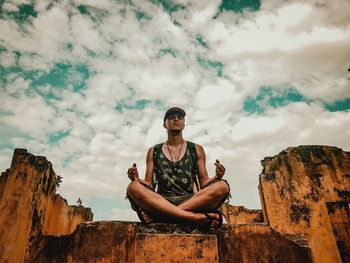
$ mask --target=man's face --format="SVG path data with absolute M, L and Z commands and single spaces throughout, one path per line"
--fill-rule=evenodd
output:
M 185 123 L 185 118 L 180 114 L 175 114 L 177 113 L 173 114 L 172 114 L 167 118 L 165 124 L 164 122 L 164 126 L 167 130 L 172 131 L 181 131 L 184 129 Z

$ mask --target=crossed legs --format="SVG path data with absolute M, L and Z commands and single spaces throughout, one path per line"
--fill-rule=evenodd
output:
M 129 184 L 127 190 L 128 196 L 143 210 L 160 217 L 160 218 L 164 217 L 173 219 L 175 221 L 180 221 L 196 223 L 204 223 L 208 222 L 208 215 L 216 220 L 218 220 L 219 215 L 212 213 L 204 213 L 217 209 L 226 197 L 229 192 L 229 187 L 225 181 L 218 181 L 195 193 L 193 197 L 180 205 L 176 206 L 160 195 L 148 189 L 138 181 L 134 181 Z

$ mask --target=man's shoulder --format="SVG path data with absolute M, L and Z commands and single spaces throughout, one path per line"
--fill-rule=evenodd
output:
M 149 148 L 149 151 L 153 153 L 153 155 L 156 154 L 156 155 L 160 153 L 161 150 L 164 143 L 160 143 L 156 144 L 153 146 Z
M 162 147 L 164 143 L 160 143 L 156 144 L 149 148 L 154 150 L 157 149 L 158 149 Z
M 188 141 L 188 143 L 190 143 L 194 145 L 197 150 L 200 150 L 204 148 L 199 144 L 192 142 Z

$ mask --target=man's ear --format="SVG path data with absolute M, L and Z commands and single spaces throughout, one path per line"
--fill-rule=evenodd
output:
M 163 126 L 166 130 L 167 129 L 166 122 L 163 122 Z

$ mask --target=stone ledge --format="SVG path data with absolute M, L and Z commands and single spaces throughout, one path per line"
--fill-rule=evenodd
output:
M 312 262 L 309 248 L 298 244 L 264 224 L 238 225 L 225 225 L 214 235 L 208 234 L 194 226 L 182 224 L 145 224 L 133 222 L 109 221 L 81 223 L 72 234 L 61 236 L 40 236 L 31 244 L 29 262 L 97 262 L 142 262 L 141 258 L 150 258 L 152 262 L 169 262 L 172 257 L 178 263 L 174 253 L 181 257 L 180 250 L 184 257 L 182 262 L 187 262 L 186 258 L 190 258 L 197 262 L 202 262 L 204 257 L 206 262 L 268 262 L 273 259 L 273 262 Z M 185 242 L 185 246 L 180 244 Z
M 218 262 L 218 257 L 217 240 L 216 235 L 194 234 L 152 234 L 136 233 L 136 244 L 135 263 L 154 262 L 152 263 L 160 262 L 192 262 L 196 263 L 205 262 L 211 262 L 213 263 Z

